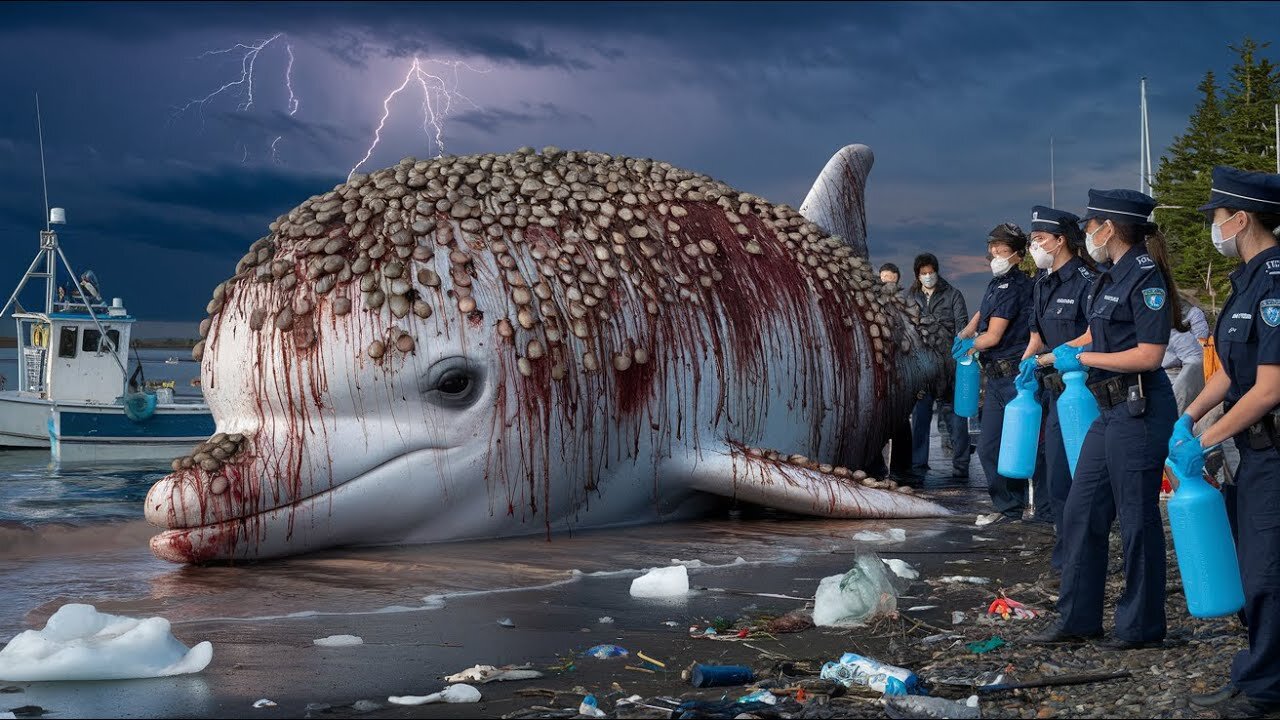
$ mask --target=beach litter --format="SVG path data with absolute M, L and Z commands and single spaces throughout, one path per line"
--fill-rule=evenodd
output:
M 904 541 L 906 536 L 905 530 L 896 528 L 882 532 L 870 531 L 862 531 L 857 533 L 853 536 L 853 540 L 861 542 L 875 543 L 898 542 Z
M 983 654 L 1003 646 L 1007 643 L 999 636 L 994 636 L 984 641 L 979 641 L 966 644 L 967 649 L 976 654 Z
M 651 569 L 643 575 L 633 580 L 630 589 L 630 596 L 640 598 L 656 598 L 677 597 L 687 595 L 689 590 L 688 568 L 682 564 L 677 566 Z
M 919 578 L 919 572 L 913 568 L 907 563 L 899 559 L 881 559 L 898 577 L 909 580 L 914 580 Z
M 585 651 L 584 655 L 600 659 L 607 659 L 617 657 L 626 657 L 629 653 L 626 649 L 616 645 L 606 644 L 601 644 L 593 647 Z
M 822 579 L 816 591 L 813 618 L 814 624 L 820 627 L 848 627 L 860 625 L 871 616 L 896 612 L 897 595 L 884 563 L 871 554 L 858 556 L 853 567 L 843 575 L 830 576 Z
M 486 684 L 492 682 L 535 679 L 544 677 L 543 673 L 531 669 L 529 665 L 521 666 L 510 665 L 499 667 L 488 665 L 476 665 L 465 670 L 449 676 L 444 679 L 446 683 L 471 683 Z
M 277 707 L 277 703 L 269 699 L 264 698 L 258 700 L 253 703 L 253 707 L 256 709 L 268 708 L 273 707 Z
M 169 621 L 160 617 L 138 619 L 100 613 L 91 604 L 64 604 L 49 619 L 43 629 L 24 631 L 13 638 L 0 652 L 0 681 L 76 681 L 151 678 L 197 673 L 205 669 L 212 659 L 212 644 L 206 640 L 189 649 L 171 634 Z
M 1006 621 L 1012 617 L 1018 619 L 1032 619 L 1038 617 L 1039 612 L 1011 599 L 1001 595 L 991 603 L 987 611 L 988 616 L 998 615 Z
M 424 696 L 390 696 L 387 701 L 395 705 L 420 705 L 438 703 L 445 703 L 458 704 L 478 702 L 481 698 L 481 692 L 471 685 L 463 684 L 452 685 L 440 692 Z
M 935 697 L 912 695 L 890 696 L 885 698 L 885 713 L 888 717 L 898 719 L 947 719 L 964 720 L 981 718 L 977 695 L 972 695 L 966 700 L 961 701 Z
M 500 626 L 508 628 L 513 628 L 517 626 L 511 618 L 500 618 L 497 622 Z
M 313 645 L 324 647 L 344 647 L 362 645 L 364 641 L 361 637 L 347 634 L 333 635 L 313 640 Z

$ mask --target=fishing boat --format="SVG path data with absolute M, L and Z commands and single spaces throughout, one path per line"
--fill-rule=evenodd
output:
M 17 326 L 18 376 L 16 389 L 0 390 L 0 448 L 47 448 L 56 459 L 89 460 L 153 459 L 177 457 L 211 435 L 215 426 L 209 408 L 202 398 L 175 398 L 173 383 L 146 382 L 136 353 L 133 373 L 128 372 L 131 331 L 136 320 L 117 296 L 106 305 L 93 272 L 74 273 L 53 228 L 66 222 L 63 208 L 49 208 L 46 184 L 46 228 L 39 233 L 39 250 L 0 313 L 1 318 L 12 309 Z M 43 309 L 24 310 L 19 297 L 32 280 L 44 280 Z M 70 281 L 66 287 L 58 284 L 60 266 Z

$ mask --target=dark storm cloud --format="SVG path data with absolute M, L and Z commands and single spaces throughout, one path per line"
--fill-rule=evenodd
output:
M 193 170 L 186 174 L 150 179 L 123 189 L 125 195 L 147 203 L 218 213 L 235 213 L 247 216 L 277 216 L 318 192 L 322 192 L 345 180 L 345 176 L 301 174 L 270 168 L 252 168 L 240 166 L 226 166 L 207 170 Z
M 591 117 L 583 113 L 568 111 L 551 102 L 535 103 L 521 103 L 519 110 L 498 109 L 470 110 L 451 117 L 452 120 L 490 134 L 502 127 L 526 125 L 548 121 L 571 121 L 592 124 Z

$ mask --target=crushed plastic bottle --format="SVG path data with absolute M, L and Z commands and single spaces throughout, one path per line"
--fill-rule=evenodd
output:
M 981 717 L 977 695 L 972 695 L 965 701 L 958 701 L 935 697 L 914 695 L 889 697 L 885 698 L 885 712 L 888 717 L 896 719 L 913 719 L 942 720 L 946 719 L 965 720 L 977 719 Z
M 592 647 L 585 652 L 585 655 L 599 659 L 607 659 L 617 657 L 623 657 L 629 654 L 626 649 L 616 645 L 605 644 Z
M 888 695 L 899 695 L 916 694 L 921 692 L 918 677 L 910 670 L 890 665 L 852 653 L 844 653 L 838 662 L 829 662 L 824 665 L 820 675 L 822 679 L 833 680 L 849 687 L 855 684 L 865 686 Z
M 585 696 L 578 709 L 579 715 L 591 717 L 603 717 L 607 714 L 599 709 L 597 700 L 593 695 L 589 694 Z

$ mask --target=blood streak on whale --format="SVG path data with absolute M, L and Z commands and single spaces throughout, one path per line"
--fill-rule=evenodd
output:
M 216 288 L 195 354 L 219 433 L 174 465 L 145 501 L 149 520 L 168 529 L 152 540 L 156 554 L 177 561 L 279 556 L 341 544 L 455 539 L 641 521 L 685 515 L 709 494 L 733 496 L 798 512 L 842 516 L 945 513 L 928 501 L 892 492 L 892 483 L 856 478 L 845 466 L 858 467 L 883 445 L 885 419 L 905 413 L 916 388 L 937 362 L 929 324 L 916 324 L 914 310 L 875 283 L 865 256 L 862 183 L 870 164 L 869 150 L 853 145 L 833 157 L 799 213 L 665 163 L 558 149 L 413 161 L 351 180 L 281 216 L 238 263 L 235 277 Z M 465 377 L 473 392 L 459 400 L 444 389 L 448 378 Z

